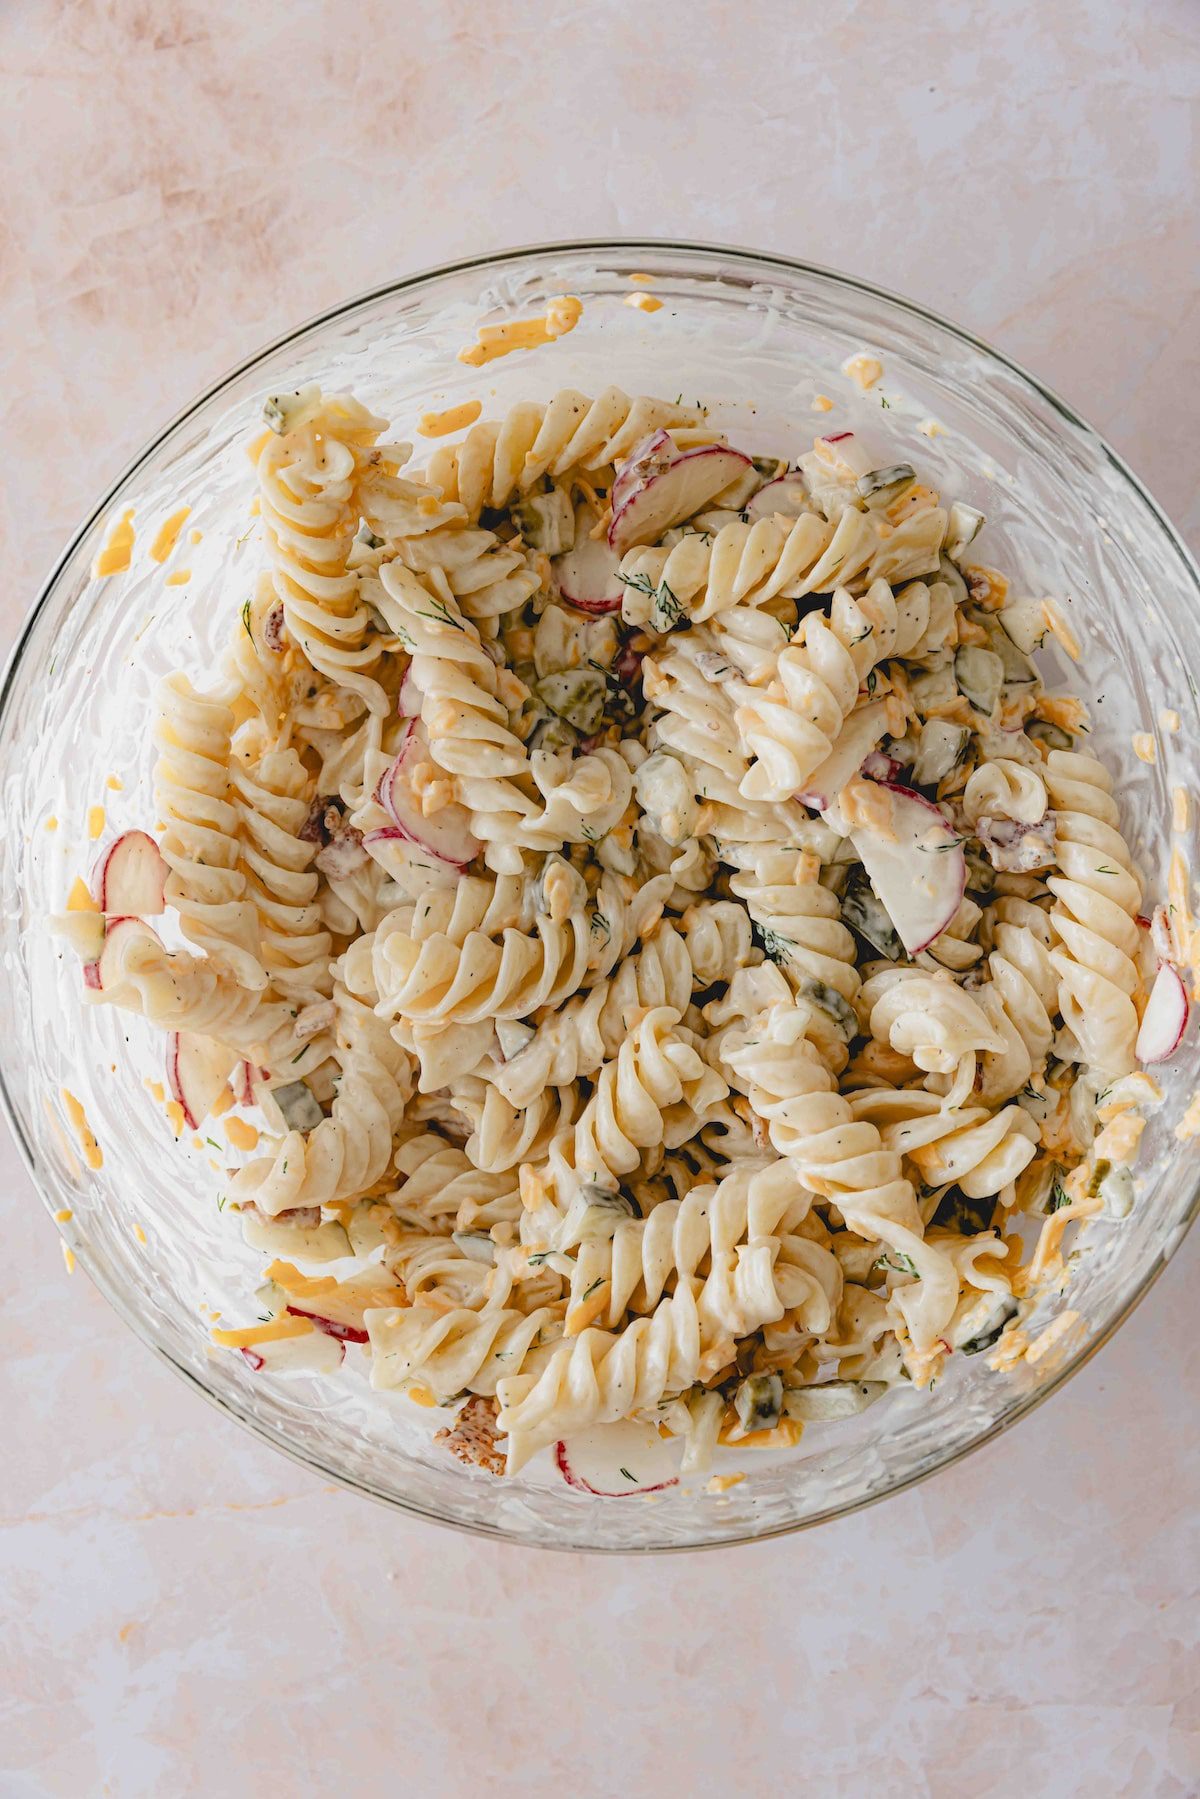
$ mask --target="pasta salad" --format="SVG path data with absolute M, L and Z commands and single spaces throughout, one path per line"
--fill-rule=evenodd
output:
M 374 1382 L 444 1413 L 438 1440 L 467 1464 L 511 1474 L 551 1447 L 568 1479 L 580 1434 L 633 1420 L 681 1443 L 684 1474 L 706 1470 L 718 1445 L 790 1446 L 810 1421 L 850 1417 L 900 1384 L 928 1386 L 957 1355 L 1013 1362 L 1032 1303 L 1064 1282 L 1067 1228 L 1132 1205 L 1131 1167 L 1155 1084 L 1142 1068 L 1175 1053 L 1187 1026 L 1186 945 L 1145 895 L 1080 698 L 1048 690 L 1034 658 L 1049 637 L 1075 657 L 1071 628 L 1052 600 L 1018 597 L 975 549 L 985 519 L 846 431 L 819 438 L 800 456 L 750 457 L 725 440 L 698 404 L 566 391 L 487 421 L 467 407 L 422 470 L 358 399 L 310 387 L 268 399 L 253 451 L 265 562 L 253 592 L 232 608 L 228 651 L 202 692 L 180 673 L 161 683 L 154 722 L 156 829 L 117 836 L 58 922 L 82 956 L 85 999 L 138 1012 L 167 1033 L 168 1085 L 183 1124 L 226 1116 L 228 1213 L 266 1262 L 248 1323 L 212 1333 L 264 1375 L 331 1370 L 361 1344 Z

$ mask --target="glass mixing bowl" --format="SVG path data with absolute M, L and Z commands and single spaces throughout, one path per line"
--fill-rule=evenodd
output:
M 849 1423 L 810 1429 L 799 1449 L 774 1459 L 742 1458 L 749 1478 L 722 1495 L 676 1490 L 622 1502 L 588 1498 L 543 1475 L 498 1481 L 446 1457 L 410 1402 L 371 1391 L 357 1351 L 336 1377 L 258 1377 L 240 1355 L 212 1349 L 205 1306 L 244 1321 L 261 1262 L 217 1205 L 223 1182 L 205 1142 L 176 1141 L 144 1083 L 162 1079 L 163 1040 L 123 1011 L 81 1005 L 79 966 L 45 925 L 90 857 L 88 808 L 105 804 L 109 830 L 154 822 L 148 721 L 155 679 L 176 666 L 202 682 L 248 593 L 258 558 L 245 447 L 265 393 L 311 380 L 354 390 L 403 437 L 421 412 L 479 396 L 488 414 L 568 385 L 593 394 L 606 384 L 708 403 L 732 439 L 747 449 L 797 454 L 832 423 L 866 432 L 880 451 L 906 455 L 988 516 L 986 555 L 1024 592 L 1058 595 L 1084 648 L 1080 669 L 1063 671 L 1092 699 L 1096 742 L 1118 770 L 1124 819 L 1153 896 L 1165 897 L 1174 786 L 1193 786 L 1200 724 L 1189 668 L 1200 668 L 1200 575 L 1160 509 L 1099 436 L 1022 370 L 957 328 L 868 284 L 776 257 L 673 243 L 585 242 L 485 257 L 400 281 L 303 326 L 230 374 L 155 438 L 79 529 L 34 607 L 7 674 L 0 713 L 3 1020 L 0 1061 L 6 1111 L 47 1208 L 71 1211 L 62 1233 L 81 1265 L 137 1335 L 209 1398 L 265 1440 L 323 1474 L 407 1512 L 498 1538 L 560 1548 L 658 1550 L 754 1540 L 831 1518 L 907 1486 L 997 1434 L 1051 1393 L 1108 1338 L 1161 1271 L 1197 1208 L 1196 1151 L 1173 1135 L 1192 1086 L 1185 1063 L 1165 1071 L 1163 1105 L 1150 1117 L 1131 1215 L 1092 1229 L 1065 1298 L 1045 1301 L 1031 1329 L 1068 1304 L 1080 1317 L 1052 1355 L 1005 1375 L 957 1355 L 932 1393 L 900 1392 Z M 554 345 L 473 370 L 455 359 L 479 322 L 536 314 L 559 292 L 584 300 L 582 323 Z M 97 582 L 90 569 L 108 528 L 126 506 L 134 507 L 138 540 L 129 572 Z M 61 1089 L 78 1095 L 104 1154 L 99 1170 L 87 1167 L 62 1113 Z M 166 569 L 146 555 L 155 524 L 182 502 L 191 506 L 188 528 Z M 1183 721 L 1149 767 L 1131 755 L 1130 732 L 1151 729 L 1166 706 Z M 864 347 L 883 359 L 883 382 L 863 395 L 839 371 L 844 359 Z M 626 305 L 634 272 L 652 276 L 653 314 Z M 817 392 L 837 402 L 825 418 L 811 410 Z

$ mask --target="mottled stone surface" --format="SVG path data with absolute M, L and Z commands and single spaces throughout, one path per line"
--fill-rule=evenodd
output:
M 0 1406 L 7 1451 L 0 1501 L 0 1795 L 130 1799 L 230 1792 L 590 1795 L 819 1793 L 894 1799 L 1076 1795 L 1177 1799 L 1200 1792 L 1196 1641 L 1196 1245 L 1182 1252 L 1139 1315 L 1067 1391 L 1011 1435 L 919 1490 L 836 1526 L 762 1548 L 641 1563 L 537 1556 L 414 1525 L 323 1486 L 203 1407 L 132 1339 L 80 1276 L 68 1282 L 54 1235 L 8 1142 L 0 1148 L 6 1275 L 0 1334 Z M 1200 388 L 1195 137 L 1200 15 L 1184 0 L 1131 8 L 1111 0 L 780 3 L 559 6 L 245 0 L 11 0 L 0 14 L 0 399 L 4 436 L 0 636 L 6 644 L 67 529 L 153 428 L 226 367 L 296 320 L 381 279 L 465 253 L 553 236 L 648 233 L 740 242 L 846 268 L 932 305 L 1021 359 L 1104 429 L 1194 541 L 1200 538 L 1195 472 Z

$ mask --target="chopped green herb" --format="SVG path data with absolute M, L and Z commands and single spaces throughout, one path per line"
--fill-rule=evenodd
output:
M 219 1149 L 220 1145 L 215 1140 L 210 1137 L 206 1137 L 205 1141 L 207 1144 L 215 1149 Z
M 431 601 L 434 611 L 427 611 L 417 608 L 417 616 L 425 617 L 435 622 L 439 622 L 448 625 L 461 632 L 465 632 L 465 625 L 463 621 L 455 618 L 444 601 L 435 598 Z
M 252 643 L 254 642 L 253 634 L 250 623 L 251 605 L 251 600 L 247 598 L 241 610 L 241 619 L 246 632 Z
M 582 1295 L 582 1300 L 586 1301 L 596 1289 L 605 1284 L 607 1277 L 600 1276 L 592 1282 Z
M 625 1478 L 633 1484 L 637 1484 L 637 1477 L 622 1465 L 619 1471 Z

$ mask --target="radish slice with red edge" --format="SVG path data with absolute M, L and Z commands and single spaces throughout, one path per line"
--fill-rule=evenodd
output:
M 641 440 L 632 449 L 617 469 L 609 496 L 609 503 L 613 515 L 618 511 L 638 483 L 667 467 L 678 453 L 675 443 L 666 430 L 660 428 Z
M 366 1330 L 342 1323 L 322 1315 L 289 1305 L 286 1309 L 290 1315 L 307 1318 L 318 1330 L 339 1341 L 365 1345 L 369 1340 Z
M 620 610 L 624 588 L 619 576 L 619 557 L 604 537 L 594 538 L 589 535 L 595 521 L 591 510 L 582 504 L 576 510 L 574 547 L 551 561 L 552 574 L 561 598 L 576 609 L 594 616 L 602 616 Z
M 752 496 L 745 508 L 748 519 L 752 522 L 778 515 L 798 517 L 812 509 L 804 477 L 798 474 L 787 474 L 767 483 Z
M 376 801 L 393 820 L 393 827 L 367 833 L 363 840 L 365 846 L 399 837 L 426 850 L 435 859 L 458 869 L 465 869 L 480 852 L 481 845 L 470 828 L 470 811 L 453 801 L 427 817 L 422 811 L 419 797 L 412 786 L 413 772 L 420 762 L 428 760 L 428 739 L 419 721 L 410 721 L 399 753 L 381 776 L 375 791 Z
M 699 512 L 750 464 L 750 458 L 725 445 L 706 445 L 680 453 L 666 467 L 638 479 L 625 492 L 609 526 L 608 541 L 619 556 L 634 546 L 657 542 L 665 532 Z
M 875 793 L 887 797 L 878 823 L 857 823 L 848 834 L 877 896 L 887 912 L 906 951 L 911 956 L 928 947 L 951 923 L 966 891 L 967 867 L 960 840 L 937 805 L 921 796 L 889 783 L 872 783 Z
M 616 1424 L 598 1426 L 559 1441 L 554 1447 L 555 1464 L 569 1486 L 595 1497 L 617 1498 L 664 1490 L 677 1485 L 676 1458 L 671 1448 L 653 1426 L 625 1421 Z
M 1142 1064 L 1155 1064 L 1168 1060 L 1178 1048 L 1185 1034 L 1189 1016 L 1189 1001 L 1184 983 L 1176 968 L 1168 962 L 1163 962 L 1159 967 L 1142 1019 L 1135 1046 L 1135 1056 Z
M 244 1060 L 237 1065 L 231 1083 L 233 1089 L 236 1103 L 248 1107 L 256 1106 L 259 1102 L 257 1088 L 269 1078 L 269 1071 Z
M 123 957 L 133 937 L 138 935 L 157 943 L 161 941 L 153 928 L 137 917 L 118 917 L 109 919 L 103 949 L 96 963 L 85 965 L 84 982 L 87 988 L 102 992 L 111 999 L 122 987 L 122 969 Z
M 168 1086 L 172 1096 L 181 1106 L 187 1127 L 197 1131 L 226 1085 L 227 1079 L 237 1064 L 238 1057 L 210 1037 L 188 1032 L 170 1032 L 167 1038 L 166 1072 Z
M 101 911 L 109 916 L 149 916 L 161 914 L 165 909 L 165 887 L 170 870 L 154 839 L 144 830 L 130 830 L 119 835 L 103 849 L 93 869 L 91 883 L 93 896 Z

